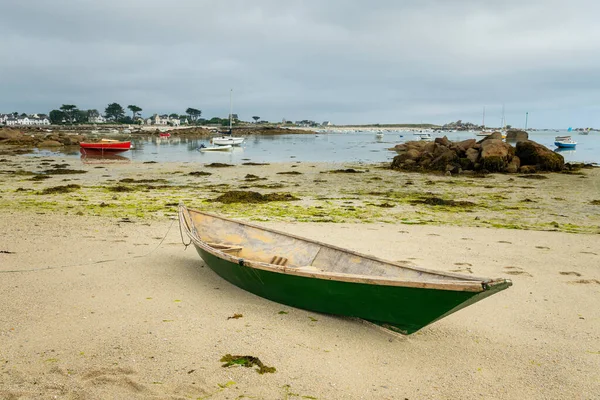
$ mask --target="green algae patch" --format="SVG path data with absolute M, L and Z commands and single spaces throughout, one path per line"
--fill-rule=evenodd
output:
M 39 192 L 38 193 L 38 194 L 43 195 L 56 194 L 60 194 L 71 193 L 80 189 L 81 189 L 81 186 L 76 184 L 68 184 L 70 185 L 65 185 L 46 188 Z
M 290 194 L 273 193 L 264 195 L 260 193 L 251 191 L 229 191 L 220 196 L 215 199 L 209 201 L 219 202 L 227 204 L 234 203 L 262 203 L 276 201 L 291 201 L 300 200 L 300 199 Z
M 263 364 L 261 360 L 257 357 L 251 356 L 243 356 L 227 354 L 219 360 L 224 363 L 222 366 L 223 368 L 239 365 L 247 368 L 251 368 L 256 365 L 259 368 L 256 370 L 259 374 L 270 373 L 274 373 L 277 369 L 274 367 L 270 367 Z
M 264 163 L 248 162 L 244 162 L 246 163 L 242 163 L 242 165 L 249 166 L 260 166 L 271 165 L 268 163 Z
M 283 172 L 277 172 L 277 174 L 282 175 L 302 175 L 302 173 L 297 171 L 285 171 Z

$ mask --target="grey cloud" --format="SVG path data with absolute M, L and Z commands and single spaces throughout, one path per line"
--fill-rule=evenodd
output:
M 261 1 L 73 0 L 32 0 L 3 3 L 0 18 L 0 111 L 45 112 L 64 103 L 75 103 L 81 107 L 102 109 L 110 102 L 140 105 L 146 114 L 154 112 L 183 112 L 188 105 L 202 109 L 207 116 L 228 114 L 229 89 L 234 88 L 234 109 L 245 120 L 256 114 L 270 120 L 312 118 L 340 123 L 443 122 L 459 119 L 479 122 L 484 104 L 495 115 L 505 103 L 508 120 L 520 120 L 526 110 L 538 116 L 537 126 L 600 126 L 594 107 L 600 94 L 600 78 L 596 67 L 600 59 L 600 25 L 595 21 L 600 5 L 592 1 L 440 1 L 367 1 L 265 0 Z

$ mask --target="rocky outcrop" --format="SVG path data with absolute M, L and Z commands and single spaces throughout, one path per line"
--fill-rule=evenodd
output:
M 522 165 L 534 166 L 537 171 L 561 171 L 564 167 L 564 157 L 540 144 L 530 140 L 527 140 L 516 143 L 516 154 L 520 159 Z
M 12 129 L 0 128 L 0 144 L 15 146 L 22 146 L 31 147 L 35 146 L 42 147 L 72 146 L 79 145 L 79 143 L 86 140 L 86 136 L 78 134 L 68 134 L 63 132 L 57 133 L 53 132 L 49 134 L 46 130 L 27 128 L 20 129 Z
M 20 131 L 12 129 L 3 129 L 1 130 L 0 131 L 0 141 L 3 140 L 10 140 L 19 138 L 22 134 Z
M 466 171 L 515 173 L 519 172 L 526 173 L 538 171 L 561 171 L 564 167 L 564 160 L 562 156 L 535 142 L 527 141 L 517 142 L 517 149 L 501 139 L 501 135 L 498 131 L 498 135 L 493 134 L 478 142 L 474 139 L 470 139 L 459 142 L 452 142 L 445 137 L 437 138 L 433 142 L 415 141 L 397 145 L 393 148 L 398 154 L 393 160 L 391 166 L 394 169 L 410 171 L 435 171 L 456 174 Z

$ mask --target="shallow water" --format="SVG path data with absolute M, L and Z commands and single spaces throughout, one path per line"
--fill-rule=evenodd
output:
M 133 149 L 115 156 L 115 160 L 130 160 L 164 162 L 197 162 L 204 163 L 219 162 L 235 164 L 246 162 L 292 162 L 296 161 L 368 163 L 389 162 L 397 153 L 387 150 L 399 143 L 419 139 L 412 132 L 402 131 L 388 131 L 379 139 L 374 132 L 368 132 L 270 135 L 249 135 L 241 146 L 235 146 L 231 151 L 217 152 L 198 152 L 199 145 L 211 146 L 208 139 L 176 137 L 166 138 L 132 138 Z M 566 161 L 591 162 L 600 163 L 600 133 L 592 132 L 587 135 L 579 135 L 575 132 L 559 131 L 546 131 L 542 132 L 530 132 L 529 138 L 554 150 L 554 136 L 570 134 L 578 143 L 576 149 L 560 150 Z M 453 142 L 477 137 L 472 132 L 436 132 L 431 138 L 446 136 Z M 63 155 L 67 157 L 82 157 L 79 151 L 57 152 L 43 150 L 33 153 L 39 155 Z

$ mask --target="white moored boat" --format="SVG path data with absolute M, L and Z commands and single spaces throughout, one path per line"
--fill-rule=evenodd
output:
M 232 90 L 231 88 L 230 93 L 230 103 L 229 126 L 229 136 L 222 136 L 211 140 L 214 145 L 221 146 L 225 146 L 229 145 L 230 146 L 239 145 L 243 143 L 244 139 L 243 137 L 236 137 L 232 136 Z
M 554 144 L 558 147 L 561 148 L 575 148 L 577 144 L 577 142 L 573 140 L 571 136 L 557 136 L 556 135 Z
M 221 146 L 228 145 L 238 145 L 243 143 L 244 139 L 243 137 L 233 137 L 223 136 L 221 137 L 213 138 L 211 142 L 215 145 Z
M 208 147 L 202 145 L 197 149 L 201 152 L 205 152 L 224 151 L 229 151 L 232 149 L 232 145 L 224 145 L 220 146 Z

